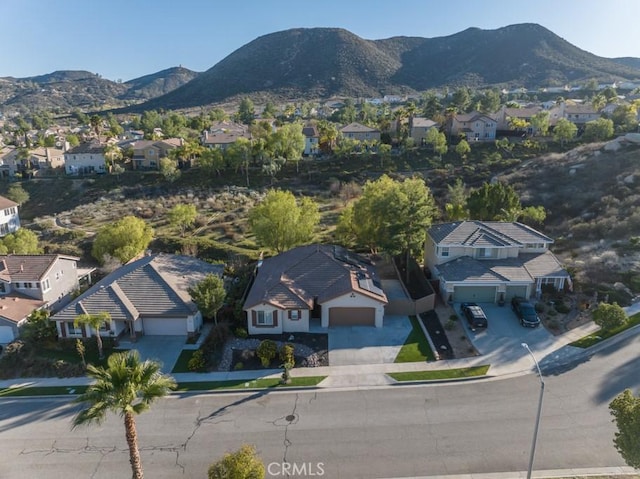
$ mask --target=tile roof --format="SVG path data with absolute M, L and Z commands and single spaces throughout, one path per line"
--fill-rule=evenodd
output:
M 24 319 L 35 310 L 39 309 L 46 304 L 46 302 L 34 299 L 18 293 L 11 293 L 6 295 L 0 296 L 0 317 L 17 324 Z
M 485 114 L 476 111 L 471 113 L 463 114 L 455 114 L 455 120 L 463 123 L 467 122 L 471 122 L 479 120 L 484 120 L 482 121 L 488 120 L 492 122 L 496 122 L 496 120 L 489 116 Z
M 528 243 L 553 243 L 552 239 L 526 225 L 516 222 L 503 222 L 487 221 L 485 222 L 472 220 L 458 222 L 438 224 L 432 226 L 428 231 L 429 236 L 439 245 L 452 245 L 482 247 L 499 247 L 522 246 Z
M 259 268 L 256 278 L 244 304 L 245 310 L 261 303 L 268 303 L 282 309 L 312 308 L 316 297 L 319 304 L 350 292 L 356 292 L 375 299 L 383 303 L 387 302 L 384 292 L 379 288 L 374 268 L 361 257 L 338 246 L 318 244 L 298 247 L 265 260 Z
M 65 154 L 103 154 L 105 149 L 104 145 L 94 142 L 87 142 L 79 145 L 66 151 Z
M 55 321 L 73 321 L 78 314 L 86 313 L 93 314 L 105 311 L 110 313 L 114 320 L 134 319 L 139 316 L 156 317 L 186 317 L 198 310 L 188 294 L 188 289 L 203 279 L 208 274 L 222 275 L 224 266 L 210 264 L 192 257 L 177 255 L 157 254 L 144 257 L 121 267 L 93 286 L 51 318 Z
M 19 204 L 5 197 L 1 196 L 0 197 L 0 209 L 5 209 L 7 208 L 19 206 Z
M 77 262 L 79 258 L 70 256 L 53 254 L 33 255 L 17 255 L 12 254 L 8 255 L 0 255 L 0 279 L 10 282 L 21 281 L 41 281 L 58 259 L 64 259 Z
M 303 128 L 302 132 L 304 136 L 308 138 L 312 138 L 319 137 L 319 134 L 317 129 L 315 125 L 308 125 Z
M 439 124 L 434 121 L 430 119 L 421 117 L 414 117 L 412 121 L 412 127 L 417 128 L 429 128 L 437 126 Z
M 353 122 L 340 129 L 340 132 L 345 133 L 363 133 L 378 132 L 379 130 L 372 128 L 366 126 L 356 122 Z
M 564 270 L 555 256 L 549 250 L 542 253 L 531 253 L 521 254 L 516 258 L 510 258 L 495 260 L 479 260 L 466 256 L 461 257 L 441 265 L 436 266 L 443 280 L 447 282 L 485 282 L 489 283 L 516 282 L 521 282 L 531 283 L 538 278 L 549 277 L 569 277 L 568 271 Z

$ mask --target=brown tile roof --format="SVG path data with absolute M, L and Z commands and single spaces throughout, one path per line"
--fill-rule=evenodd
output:
M 40 308 L 46 304 L 44 301 L 37 300 L 17 293 L 11 293 L 0 297 L 0 317 L 17 324 L 24 319 L 35 310 Z
M 318 244 L 298 247 L 265 260 L 259 268 L 256 278 L 244 304 L 245 310 L 261 303 L 268 303 L 281 309 L 312 308 L 316 297 L 319 304 L 350 292 L 355 292 L 372 298 L 386 304 L 387 299 L 380 287 L 374 268 L 361 257 L 338 246 Z
M 19 206 L 19 204 L 5 197 L 1 196 L 0 197 L 0 210 L 12 207 Z
M 363 133 L 378 132 L 379 130 L 372 128 L 366 126 L 356 122 L 353 122 L 339 130 L 343 133 Z
M 17 255 L 11 254 L 9 255 L 0 255 L 0 279 L 13 282 L 18 281 L 40 281 L 48 272 L 58 259 L 67 259 L 76 261 L 80 258 L 69 256 L 52 254 L 36 255 Z

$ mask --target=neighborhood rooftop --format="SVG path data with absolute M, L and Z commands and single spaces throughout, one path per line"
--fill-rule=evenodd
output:
M 533 243 L 553 243 L 552 239 L 521 223 L 517 223 L 486 221 L 461 221 L 463 222 L 446 223 L 433 225 L 429 230 L 429 234 L 436 243 L 476 246 L 489 246 L 494 247 L 505 246 L 520 246 Z

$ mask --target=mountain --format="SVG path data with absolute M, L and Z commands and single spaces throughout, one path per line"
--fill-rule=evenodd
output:
M 171 68 L 152 74 L 128 81 L 124 83 L 128 88 L 127 92 L 122 98 L 127 100 L 144 99 L 149 99 L 163 95 L 187 83 L 197 77 L 198 73 L 180 66 Z
M 619 64 L 624 65 L 628 67 L 633 68 L 639 71 L 640 74 L 640 58 L 632 57 L 620 57 L 618 58 L 613 58 L 613 61 Z
M 66 112 L 77 108 L 85 110 L 100 109 L 123 106 L 165 94 L 195 78 L 197 73 L 182 67 L 175 67 L 123 83 L 104 79 L 98 75 L 87 71 L 57 71 L 43 75 L 21 78 L 5 77 L 0 79 L 0 110 L 34 111 L 43 110 Z
M 379 96 L 389 93 L 414 92 L 442 86 L 515 86 L 536 87 L 584 81 L 591 78 L 600 80 L 633 79 L 640 75 L 634 68 L 581 50 L 540 25 L 534 24 L 519 24 L 492 30 L 472 28 L 450 36 L 433 38 L 395 37 L 383 40 L 365 40 L 343 29 L 329 28 L 293 29 L 262 36 L 235 51 L 195 79 L 170 93 L 144 104 L 141 108 L 160 108 L 173 109 L 206 105 L 242 95 L 259 97 L 276 96 L 286 99 L 324 97 L 335 95 L 356 96 Z

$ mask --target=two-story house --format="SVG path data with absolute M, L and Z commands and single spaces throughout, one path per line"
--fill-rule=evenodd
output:
M 437 224 L 428 229 L 425 245 L 425 267 L 429 269 L 432 278 L 438 280 L 440 293 L 444 300 L 450 302 L 496 302 L 507 301 L 516 296 L 528 297 L 540 295 L 543 285 L 551 285 L 559 290 L 571 285 L 569 274 L 549 249 L 552 239 L 530 227 L 517 222 L 498 222 L 463 221 L 451 223 Z
M 19 329 L 26 321 L 29 314 L 35 310 L 46 308 L 55 311 L 64 306 L 69 299 L 70 293 L 78 289 L 79 281 L 77 267 L 78 258 L 69 256 L 52 254 L 48 255 L 0 255 L 0 343 L 6 343 L 12 341 L 19 336 Z
M 316 126 L 312 124 L 309 124 L 304 127 L 302 132 L 305 137 L 305 141 L 304 156 L 316 156 L 319 152 L 319 140 L 320 138 L 318 130 Z
M 176 148 L 183 146 L 184 142 L 181 138 L 171 138 L 158 141 L 148 140 L 138 140 L 129 144 L 133 151 L 132 166 L 133 170 L 159 170 L 160 159 L 167 157 L 170 151 Z
M 588 122 L 599 119 L 601 115 L 590 105 L 586 104 L 582 104 L 562 102 L 561 104 L 550 109 L 550 124 L 555 125 L 559 119 L 563 118 L 570 121 L 578 126 L 582 126 Z
M 248 126 L 241 124 L 226 122 L 215 122 L 209 129 L 204 131 L 201 141 L 202 146 L 209 148 L 218 148 L 224 151 L 230 145 L 236 142 L 240 138 L 244 138 L 251 139 L 251 135 Z
M 55 148 L 45 147 L 39 147 L 29 152 L 30 156 L 29 161 L 32 167 L 37 170 L 47 170 L 57 168 L 64 168 L 64 150 Z
M 0 238 L 16 231 L 20 228 L 20 222 L 18 210 L 18 203 L 1 196 L 0 197 Z
M 18 171 L 18 167 L 21 161 L 19 157 L 20 152 L 19 149 L 12 145 L 8 145 L 0 147 L 0 177 L 5 178 L 14 177 Z
M 474 112 L 466 114 L 457 114 L 449 117 L 446 128 L 450 137 L 459 136 L 463 136 L 468 142 L 485 141 L 494 141 L 496 137 L 497 121 L 489 116 L 479 112 Z
M 527 123 L 526 132 L 527 135 L 534 135 L 537 133 L 531 125 L 530 123 L 532 118 L 544 109 L 540 106 L 530 106 L 519 108 L 512 108 L 504 106 L 494 115 L 497 122 L 497 130 L 514 130 L 513 125 L 513 120 L 520 120 Z
M 75 175 L 99 173 L 106 173 L 106 166 L 104 152 L 105 146 L 98 142 L 94 141 L 81 144 L 65 152 L 64 156 L 65 166 L 65 170 L 68 175 Z
M 374 128 L 371 128 L 356 122 L 354 122 L 344 127 L 339 130 L 343 137 L 355 140 L 362 142 L 367 141 L 380 141 L 381 135 L 380 131 Z
M 435 128 L 439 128 L 439 124 L 432 120 L 427 118 L 419 117 L 415 117 L 411 119 L 410 130 L 410 136 L 414 141 L 415 145 L 425 145 L 427 133 L 430 129 Z

